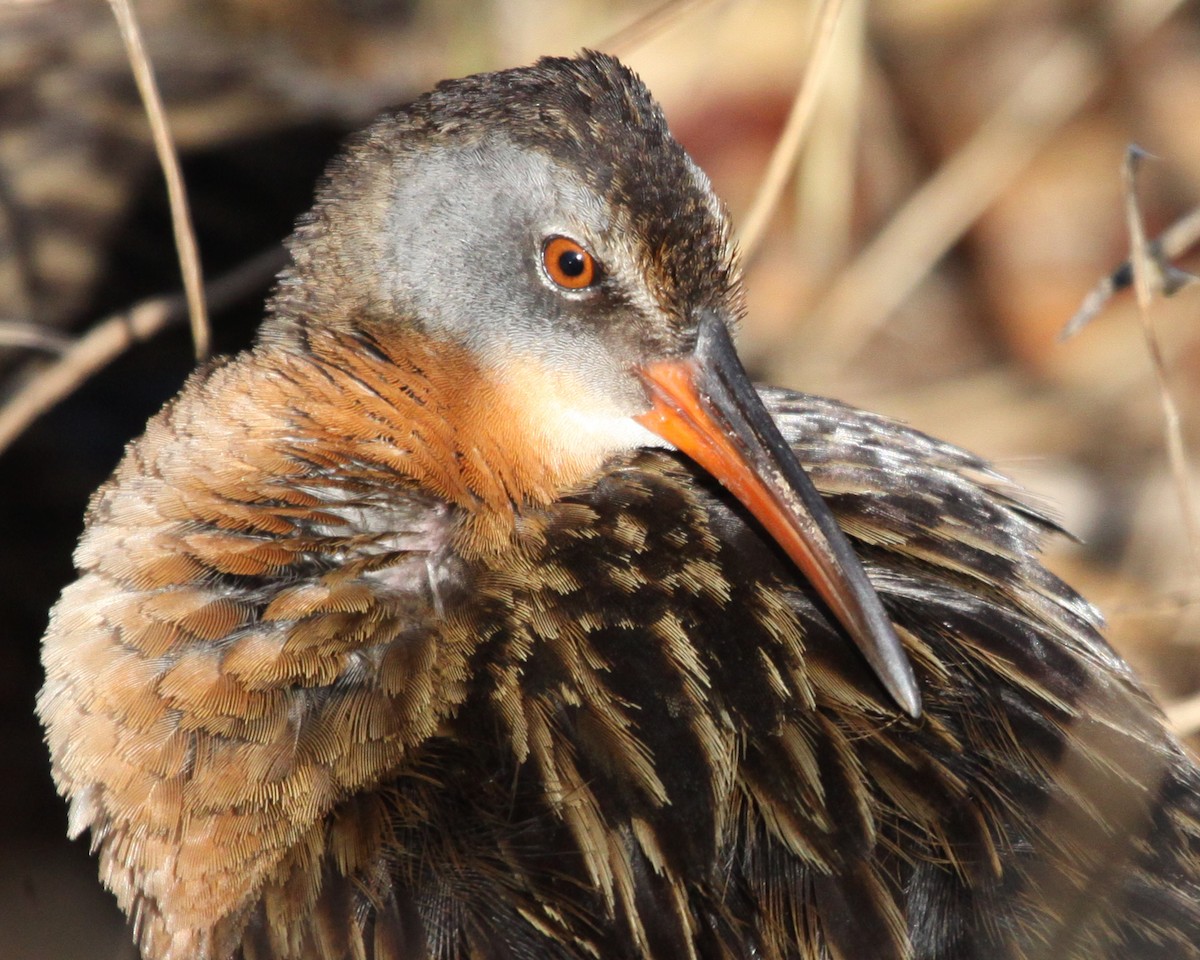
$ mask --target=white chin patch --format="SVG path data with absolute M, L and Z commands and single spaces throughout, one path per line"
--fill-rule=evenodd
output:
M 613 453 L 648 447 L 652 448 L 673 449 L 671 444 L 630 417 L 613 414 L 600 413 L 568 408 L 561 411 L 558 418 L 559 428 L 568 438 L 573 436 L 581 444 L 593 445 Z
M 543 458 L 560 466 L 574 462 L 576 469 L 588 472 L 613 455 L 642 448 L 673 449 L 672 445 L 633 419 L 628 403 L 614 398 L 620 388 L 620 383 L 607 382 L 603 374 L 589 376 L 587 371 L 567 369 L 525 357 L 509 355 L 502 366 L 504 389 L 512 401 L 512 408 L 524 423 L 524 434 L 539 444 Z
M 588 475 L 614 456 L 643 448 L 673 449 L 672 445 L 627 415 L 613 409 L 590 409 L 574 404 L 555 402 L 556 398 L 538 406 L 532 432 L 537 437 L 544 464 L 564 477 Z

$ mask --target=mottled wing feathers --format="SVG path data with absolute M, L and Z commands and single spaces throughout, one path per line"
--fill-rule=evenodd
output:
M 1200 879 L 1195 862 L 1200 840 L 1194 817 L 1200 805 L 1200 777 L 1124 664 L 1099 636 L 1093 610 L 1037 562 L 1041 536 L 1053 525 L 975 457 L 885 420 L 825 401 L 777 391 L 766 394 L 788 437 L 858 545 L 896 623 L 905 629 L 927 694 L 925 719 L 911 728 L 905 721 L 861 731 L 854 743 L 884 816 L 894 816 L 895 857 L 882 856 L 885 870 L 898 877 L 915 957 L 1200 956 Z M 1146 934 L 1160 927 L 1169 949 L 1148 946 Z M 839 722 L 860 724 L 852 711 L 838 710 Z

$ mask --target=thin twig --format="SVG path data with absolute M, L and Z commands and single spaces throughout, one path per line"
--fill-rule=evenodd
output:
M 776 145 L 754 202 L 741 232 L 740 247 L 746 263 L 752 262 L 787 182 L 794 168 L 817 105 L 834 47 L 834 36 L 844 0 L 823 0 L 809 50 L 805 69 L 785 127 Z
M 36 419 L 74 391 L 131 346 L 150 338 L 165 328 L 188 317 L 187 297 L 177 295 L 149 298 L 100 322 L 89 332 L 68 345 L 57 360 L 31 377 L 11 395 L 0 409 L 0 454 Z M 208 298 L 215 307 L 234 302 L 265 282 L 279 270 L 287 259 L 281 247 L 272 247 L 215 280 L 207 288 Z
M 1170 262 L 1188 251 L 1200 238 L 1200 207 L 1196 207 L 1148 243 L 1148 250 L 1157 272 L 1162 276 L 1162 293 L 1169 296 L 1198 280 L 1194 275 L 1174 267 Z M 1133 284 L 1132 264 L 1127 259 L 1087 294 L 1079 309 L 1059 334 L 1059 340 L 1066 340 L 1078 333 L 1099 314 L 1111 297 Z
M 174 235 L 186 296 L 196 357 L 201 361 L 207 358 L 210 350 L 210 333 L 204 297 L 202 273 L 188 202 L 176 151 L 166 118 L 161 98 L 130 0 L 108 0 L 117 20 L 138 89 L 148 117 L 157 154 L 167 185 Z
M 74 342 L 55 363 L 34 375 L 13 394 L 0 412 L 0 452 L 4 451 L 36 418 L 69 395 L 85 381 L 108 364 L 133 344 L 148 339 L 174 320 L 181 319 L 183 315 L 179 308 L 185 304 L 181 297 L 167 297 L 144 301 L 128 311 L 111 317 Z
M 1161 292 L 1162 274 L 1156 268 L 1144 230 L 1136 189 L 1136 173 L 1144 152 L 1132 145 L 1127 151 L 1122 173 L 1125 191 L 1125 212 L 1130 237 L 1132 274 L 1145 345 L 1153 369 L 1163 416 L 1164 443 L 1166 447 L 1194 566 L 1193 575 L 1200 574 L 1200 516 L 1197 512 L 1196 497 L 1190 478 L 1186 447 L 1182 432 L 1180 415 L 1170 387 L 1166 364 L 1154 325 L 1151 310 L 1155 295 Z

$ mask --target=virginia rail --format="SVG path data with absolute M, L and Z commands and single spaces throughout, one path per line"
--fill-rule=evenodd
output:
M 76 560 L 81 573 L 56 606 L 43 646 L 47 680 L 38 703 L 74 835 L 90 830 L 104 879 L 130 917 L 147 960 L 418 958 L 1179 958 L 1200 956 L 1200 776 L 1148 697 L 1098 633 L 1094 609 L 1037 563 L 1040 540 L 1054 525 L 978 458 L 887 420 L 812 396 L 750 387 L 728 340 L 743 299 L 726 216 L 705 177 L 673 139 L 646 88 L 615 60 L 595 54 L 449 82 L 350 141 L 290 242 L 291 255 L 254 348 L 199 370 L 138 439 L 92 503 Z

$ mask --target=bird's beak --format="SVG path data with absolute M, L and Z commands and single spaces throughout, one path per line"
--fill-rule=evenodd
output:
M 695 352 L 686 359 L 652 362 L 639 370 L 654 406 L 636 420 L 686 454 L 736 496 L 799 567 L 855 642 L 886 689 L 905 712 L 915 718 L 921 714 L 921 697 L 909 660 L 860 561 L 760 399 L 739 360 L 724 321 L 715 311 L 702 316 Z

